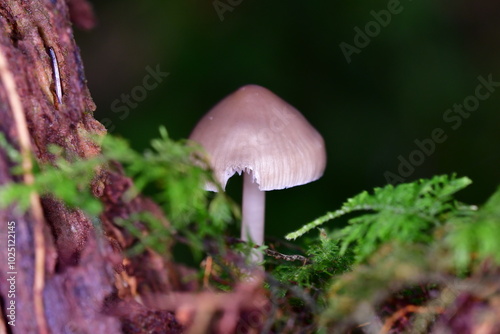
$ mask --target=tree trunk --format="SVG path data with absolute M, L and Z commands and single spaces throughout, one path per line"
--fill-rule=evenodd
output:
M 94 193 L 104 204 L 105 210 L 100 219 L 88 217 L 79 210 L 70 209 L 56 199 L 39 197 L 35 192 L 30 197 L 30 209 L 24 214 L 13 206 L 0 211 L 0 300 L 2 307 L 0 333 L 146 333 L 175 333 L 181 330 L 171 313 L 149 310 L 133 301 L 135 290 L 167 292 L 176 284 L 174 273 L 165 269 L 172 266 L 150 251 L 139 258 L 125 259 L 121 250 L 131 244 L 131 237 L 112 224 L 115 217 L 127 218 L 131 213 L 146 210 L 161 216 L 160 210 L 148 199 L 137 198 L 125 206 L 120 197 L 132 182 L 118 172 L 104 171 L 93 186 Z M 0 186 L 10 182 L 33 183 L 33 176 L 30 155 L 39 162 L 50 163 L 54 157 L 47 150 L 49 144 L 55 144 L 84 159 L 100 153 L 100 147 L 86 139 L 87 135 L 105 134 L 105 128 L 91 116 L 95 108 L 87 87 L 79 51 L 73 37 L 70 19 L 82 28 L 89 28 L 93 21 L 89 5 L 82 0 L 0 0 L 0 129 L 9 143 L 21 152 L 23 163 L 23 175 L 13 175 L 11 169 L 14 164 L 0 147 Z M 96 231 L 92 220 L 102 221 L 106 237 Z M 152 317 L 160 320 L 160 326 L 150 321 Z

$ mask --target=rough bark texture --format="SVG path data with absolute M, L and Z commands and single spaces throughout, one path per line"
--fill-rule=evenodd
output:
M 168 269 L 172 267 L 156 254 L 149 253 L 138 259 L 125 259 L 121 251 L 133 241 L 123 231 L 113 225 L 115 217 L 127 218 L 133 212 L 145 210 L 162 215 L 157 207 L 148 199 L 138 198 L 126 204 L 120 199 L 123 192 L 131 186 L 131 181 L 118 172 L 103 171 L 93 190 L 105 205 L 105 211 L 100 218 L 104 226 L 105 238 L 95 231 L 91 219 L 78 210 L 71 210 L 54 198 L 42 198 L 43 216 L 44 266 L 43 271 L 44 287 L 42 292 L 43 312 L 38 314 L 33 289 L 37 271 L 35 240 L 37 219 L 31 210 L 24 214 L 12 207 L 0 212 L 0 298 L 3 319 L 0 323 L 0 332 L 25 334 L 36 333 L 174 333 L 182 330 L 171 313 L 146 309 L 131 299 L 140 290 L 167 292 L 177 283 Z M 8 66 L 2 70 L 12 73 L 15 83 L 14 94 L 20 98 L 30 138 L 32 153 L 38 161 L 51 163 L 52 158 L 47 149 L 48 145 L 55 144 L 80 157 L 86 158 L 100 153 L 99 147 L 85 139 L 86 134 L 105 134 L 105 128 L 94 119 L 92 113 L 95 108 L 87 87 L 79 51 L 73 36 L 70 18 L 79 27 L 90 28 L 94 20 L 88 2 L 79 0 L 0 0 L 0 51 Z M 15 302 L 16 308 L 15 326 L 10 326 L 6 307 L 10 301 L 7 268 L 7 222 L 15 222 L 16 248 Z M 18 125 L 14 119 L 10 96 L 14 93 L 0 79 L 0 130 L 14 147 L 20 147 Z M 11 169 L 13 162 L 8 159 L 6 152 L 0 149 L 0 185 L 10 182 L 24 182 L 22 177 L 13 175 Z M 62 103 L 58 102 L 55 88 L 54 69 L 48 48 L 53 49 L 57 58 L 62 84 Z M 140 260 L 142 267 L 135 266 Z

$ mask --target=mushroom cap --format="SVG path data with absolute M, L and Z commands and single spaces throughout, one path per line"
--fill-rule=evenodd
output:
M 281 189 L 309 183 L 321 177 L 326 165 L 326 152 L 323 138 L 311 125 L 299 111 L 267 89 L 257 85 L 247 85 L 239 89 L 219 102 L 200 120 L 190 135 L 190 139 L 199 143 L 206 151 L 216 178 L 224 190 L 228 179 L 236 173 L 246 172 L 251 173 L 260 190 L 264 191 Z M 207 190 L 217 191 L 213 184 L 207 186 Z

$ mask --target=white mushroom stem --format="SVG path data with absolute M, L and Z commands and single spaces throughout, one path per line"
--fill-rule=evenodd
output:
M 242 206 L 242 220 L 241 239 L 245 241 L 251 240 L 254 243 L 258 245 L 263 245 L 264 241 L 264 231 L 265 209 L 265 192 L 259 190 L 258 184 L 253 182 L 253 178 L 250 172 L 245 172 L 244 175 Z M 256 262 L 262 261 L 262 253 L 254 253 L 253 259 Z

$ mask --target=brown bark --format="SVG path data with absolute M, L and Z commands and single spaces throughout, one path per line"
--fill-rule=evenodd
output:
M 148 199 L 137 198 L 130 203 L 124 203 L 120 197 L 132 182 L 119 172 L 103 171 L 92 188 L 106 206 L 101 218 L 105 233 L 104 237 L 94 229 L 94 222 L 79 210 L 70 209 L 54 198 L 41 198 L 32 193 L 30 210 L 23 214 L 13 206 L 0 212 L 0 294 L 3 321 L 0 321 L 0 333 L 129 333 L 170 333 L 179 332 L 180 328 L 171 313 L 150 310 L 130 300 L 136 292 L 129 283 L 134 281 L 136 290 L 167 292 L 176 284 L 169 264 L 162 258 L 150 252 L 136 259 L 125 259 L 121 250 L 132 242 L 131 238 L 112 224 L 115 217 L 127 218 L 131 213 L 146 210 L 161 216 L 160 210 Z M 0 58 L 4 64 L 0 64 L 0 130 L 10 144 L 24 153 L 23 175 L 13 175 L 11 169 L 14 164 L 0 147 L 0 186 L 9 182 L 34 182 L 28 157 L 31 153 L 38 162 L 50 163 L 53 158 L 47 149 L 49 144 L 56 144 L 71 154 L 84 158 L 100 154 L 99 146 L 85 139 L 87 134 L 104 135 L 105 128 L 93 118 L 94 104 L 88 90 L 79 51 L 72 34 L 70 18 L 83 28 L 89 28 L 94 20 L 88 4 L 81 0 L 0 0 Z M 15 298 L 9 297 L 7 246 L 8 222 L 15 222 L 16 251 L 15 274 Z M 54 64 L 49 49 L 54 51 L 61 77 L 62 97 L 58 96 Z M 9 325 L 8 306 L 12 299 L 16 302 L 15 326 Z M 121 312 L 129 308 L 131 312 Z M 152 317 L 161 321 L 151 321 Z

